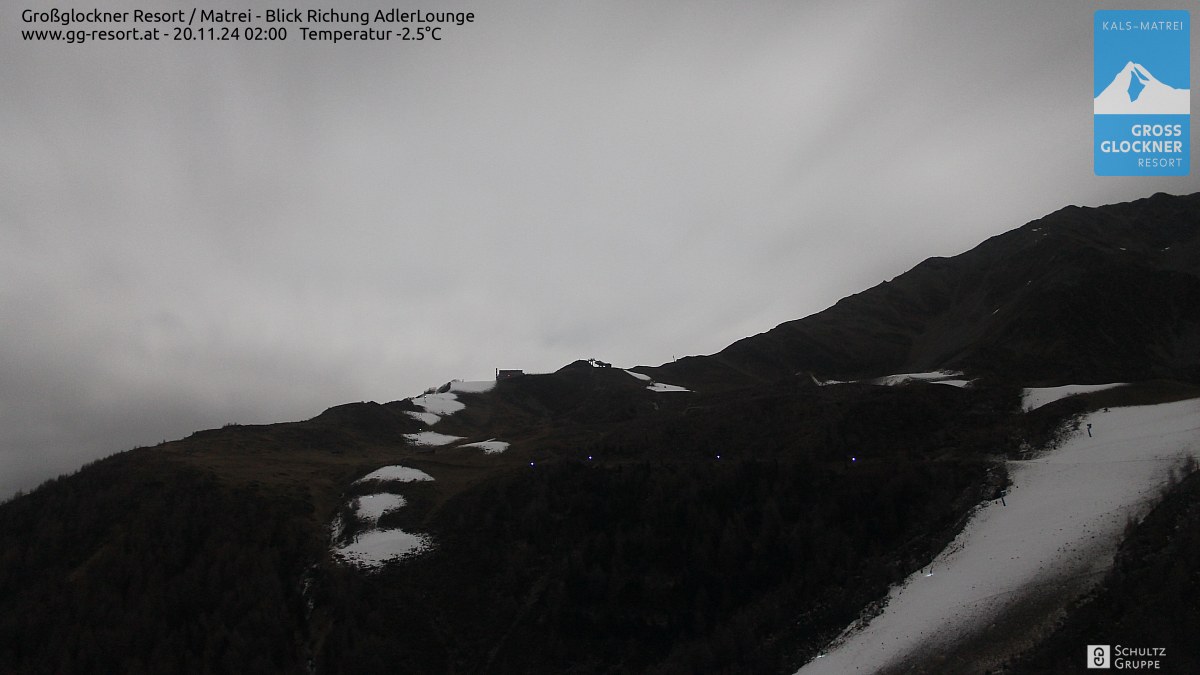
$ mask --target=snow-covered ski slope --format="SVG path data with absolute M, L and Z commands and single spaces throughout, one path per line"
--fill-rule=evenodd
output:
M 444 418 L 466 409 L 466 404 L 459 400 L 455 392 L 478 394 L 486 393 L 494 389 L 495 381 L 467 381 L 455 380 L 447 384 L 448 391 L 440 393 L 427 393 L 411 398 L 412 403 L 424 409 L 421 411 L 406 411 L 406 414 L 428 426 L 436 425 Z M 404 434 L 405 441 L 418 446 L 437 447 L 459 443 L 464 437 L 426 430 L 420 432 Z M 479 442 L 459 444 L 458 447 L 483 449 L 486 454 L 503 453 L 511 444 L 494 438 Z
M 978 509 L 956 540 L 936 557 L 931 568 L 915 573 L 890 591 L 884 612 L 859 629 L 848 629 L 819 657 L 806 664 L 798 673 L 873 673 L 909 661 L 934 662 L 945 645 L 987 629 L 1006 608 L 1046 595 L 1047 591 L 1081 593 L 1108 571 L 1128 518 L 1141 518 L 1157 498 L 1172 468 L 1181 464 L 1185 455 L 1200 453 L 1200 398 L 1161 405 L 1111 409 L 1084 417 L 1078 432 L 1057 449 L 1031 460 L 1008 462 L 1012 484 L 1004 503 L 991 501 Z
M 405 506 L 407 502 L 403 496 L 392 493 L 381 492 L 355 498 L 354 503 L 358 516 L 368 526 L 351 541 L 342 545 L 333 545 L 332 552 L 340 561 L 366 569 L 374 569 L 389 561 L 419 554 L 431 548 L 432 540 L 428 535 L 411 533 L 396 528 L 382 529 L 376 523 L 383 514 Z M 355 484 L 376 481 L 422 482 L 435 480 L 428 474 L 418 469 L 399 465 L 382 467 L 355 481 Z M 341 533 L 343 524 L 340 517 L 331 525 L 331 533 L 335 541 Z

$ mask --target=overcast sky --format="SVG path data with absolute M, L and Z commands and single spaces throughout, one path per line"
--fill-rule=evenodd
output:
M 1195 178 L 1096 178 L 1092 166 L 1092 12 L 1098 8 L 1139 8 L 1141 3 L 1012 1 L 724 2 L 618 0 L 560 3 L 493 0 L 460 4 L 418 3 L 424 10 L 473 10 L 476 23 L 443 31 L 439 43 L 304 43 L 293 25 L 286 43 L 37 43 L 21 41 L 18 6 L 0 12 L 0 498 L 103 455 L 225 424 L 305 420 L 340 402 L 401 399 L 454 378 L 486 379 L 496 367 L 548 371 L 587 356 L 630 366 L 715 351 L 740 338 L 816 312 L 935 255 L 950 256 L 1067 204 L 1095 205 L 1196 188 Z M 77 8 L 173 10 L 188 4 L 107 0 Z M 343 0 L 319 5 L 344 10 L 388 9 L 395 4 Z M 75 4 L 32 0 L 26 6 L 43 10 Z M 247 6 L 201 0 L 200 9 Z

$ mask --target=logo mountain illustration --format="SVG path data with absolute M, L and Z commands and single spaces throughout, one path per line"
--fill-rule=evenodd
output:
M 1140 64 L 1129 61 L 1117 74 L 1110 83 L 1094 100 L 1094 114 L 1190 114 L 1190 89 L 1177 89 L 1161 82 L 1152 75 L 1149 70 Z

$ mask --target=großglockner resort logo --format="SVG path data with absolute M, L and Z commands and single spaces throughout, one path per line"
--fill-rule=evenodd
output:
M 1180 176 L 1189 174 L 1190 138 L 1190 16 L 1187 10 L 1099 10 L 1094 13 L 1094 168 L 1097 176 Z

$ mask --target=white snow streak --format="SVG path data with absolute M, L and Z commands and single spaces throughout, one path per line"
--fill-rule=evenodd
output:
M 968 386 L 973 380 L 959 379 L 964 374 L 960 371 L 940 370 L 934 371 L 888 375 L 872 379 L 847 381 L 835 380 L 822 380 L 810 374 L 812 381 L 819 386 L 864 382 L 879 386 L 896 386 L 903 385 L 918 381 L 961 387 Z
M 404 434 L 404 437 L 410 442 L 416 445 L 431 446 L 440 446 L 449 444 L 464 438 L 460 436 L 455 436 L 429 431 L 415 433 Z
M 905 384 L 911 381 L 924 381 L 935 382 L 949 380 L 964 375 L 961 371 L 939 370 L 935 371 L 890 375 L 870 380 L 870 384 L 889 386 Z
M 392 465 L 382 467 L 355 481 L 355 483 L 359 483 L 371 481 L 400 481 L 404 482 L 421 481 L 434 481 L 433 477 L 421 470 L 400 465 Z
M 813 382 L 818 386 L 826 386 L 840 384 L 845 384 L 853 381 L 823 380 L 819 379 L 815 376 L 810 373 L 810 377 Z
M 656 382 L 655 382 L 647 387 L 650 391 L 659 392 L 688 392 L 692 390 L 679 386 Z
M 471 447 L 483 449 L 486 454 L 495 454 L 503 452 L 511 445 L 507 442 L 494 439 L 489 440 L 464 444 L 458 447 Z
M 405 411 L 405 414 L 418 420 L 427 425 L 432 425 L 437 423 L 441 418 L 435 414 L 427 412 L 423 412 Z
M 1073 395 L 1098 391 L 1124 386 L 1126 383 L 1113 383 L 1109 384 L 1085 385 L 1067 385 L 1055 387 L 1035 388 L 1025 388 L 1023 395 L 1023 410 L 1029 411 L 1050 403 Z
M 692 390 L 679 386 L 656 382 L 649 376 L 644 374 L 628 370 L 624 370 L 624 372 L 641 381 L 651 383 L 646 388 L 651 391 L 658 392 L 688 392 Z
M 974 380 L 954 379 L 948 379 L 946 380 L 940 380 L 932 381 L 933 384 L 939 384 L 952 386 L 961 388 L 969 386 Z

